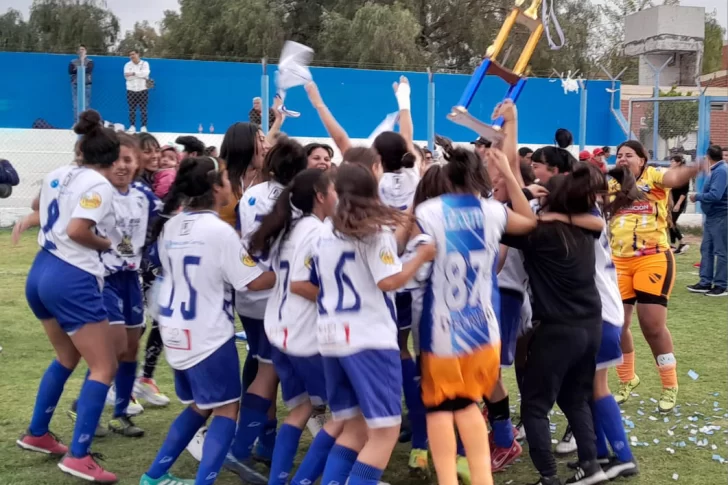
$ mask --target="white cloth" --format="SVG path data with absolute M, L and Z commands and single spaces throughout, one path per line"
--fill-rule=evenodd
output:
M 313 80 L 309 67 L 313 59 L 314 53 L 313 49 L 299 43 L 291 41 L 287 41 L 284 45 L 280 58 L 276 78 L 276 84 L 279 94 L 291 88 L 304 85 Z
M 135 63 L 131 61 L 127 62 L 124 68 L 124 72 L 125 76 L 128 74 L 133 74 L 133 77 L 125 77 L 127 91 L 140 92 L 148 89 L 146 84 L 151 72 L 148 61 L 140 60 L 140 62 L 135 64 Z
M 393 131 L 399 121 L 399 111 L 388 114 L 385 118 L 374 130 L 370 135 L 367 141 L 367 146 L 371 146 L 376 138 L 378 136 L 382 133 L 388 131 Z

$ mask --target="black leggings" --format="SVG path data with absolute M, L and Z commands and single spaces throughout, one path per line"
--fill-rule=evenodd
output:
M 129 126 L 131 127 L 136 125 L 136 111 L 138 107 L 141 112 L 141 125 L 146 128 L 148 121 L 148 90 L 140 91 L 131 91 L 127 90 L 127 101 L 129 109 Z
M 669 230 L 671 243 L 673 244 L 677 241 L 680 241 L 684 238 L 677 224 L 678 218 L 684 212 L 680 211 L 678 212 L 671 212 L 672 221 L 672 225 Z
M 145 378 L 152 379 L 160 356 L 163 350 L 163 344 L 160 332 L 158 327 L 158 323 L 155 319 L 152 324 L 151 331 L 146 344 L 145 357 L 143 369 L 143 377 Z

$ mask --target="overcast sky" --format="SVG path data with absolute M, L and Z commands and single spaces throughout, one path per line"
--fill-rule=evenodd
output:
M 178 0 L 106 0 L 107 5 L 121 20 L 122 38 L 125 31 L 132 29 L 136 21 L 146 20 L 154 24 L 162 20 L 164 10 L 177 10 L 179 6 Z M 723 27 L 728 27 L 728 2 L 724 0 L 682 0 L 681 4 L 687 6 L 704 6 L 708 12 L 717 11 L 719 21 Z M 26 19 L 33 0 L 0 0 L 0 13 L 4 13 L 9 8 L 14 8 L 21 11 Z M 596 0 L 599 4 L 609 0 Z

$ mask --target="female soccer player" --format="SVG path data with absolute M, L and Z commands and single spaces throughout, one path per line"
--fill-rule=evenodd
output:
M 321 483 L 345 483 L 348 477 L 350 485 L 377 485 L 398 438 L 401 419 L 401 375 L 396 318 L 392 292 L 404 286 L 422 264 L 431 259 L 435 251 L 432 244 L 421 245 L 412 261 L 402 264 L 397 255 L 397 246 L 392 227 L 405 222 L 407 216 L 380 203 L 377 192 L 377 182 L 368 168 L 354 164 L 346 164 L 340 168 L 335 188 L 340 200 L 330 225 L 324 227 L 316 252 L 315 266 L 320 284 L 318 300 L 318 343 L 324 362 L 327 395 L 334 420 L 344 421 L 344 428 L 329 455 Z
M 617 152 L 617 167 L 627 167 L 637 180 L 637 184 L 642 196 L 610 217 L 611 248 L 624 308 L 624 326 L 621 339 L 624 362 L 616 367 L 621 386 L 615 397 L 620 404 L 628 400 L 634 389 L 641 383 L 635 372 L 635 357 L 631 326 L 632 316 L 636 305 L 638 319 L 643 334 L 651 348 L 661 378 L 663 390 L 658 403 L 659 411 L 668 412 L 676 406 L 678 391 L 677 366 L 671 334 L 667 327 L 667 305 L 675 281 L 675 261 L 667 237 L 668 189 L 681 187 L 697 174 L 698 167 L 676 166 L 664 172 L 647 165 L 648 154 L 640 142 L 629 140 L 619 146 Z M 610 191 L 619 191 L 619 181 L 612 179 L 610 183 Z
M 317 343 L 317 316 L 316 303 L 318 287 L 312 279 L 313 252 L 325 219 L 333 215 L 337 200 L 333 184 L 327 172 L 320 169 L 307 169 L 297 175 L 289 186 L 282 192 L 273 209 L 261 222 L 260 227 L 251 237 L 249 250 L 252 255 L 270 254 L 271 265 L 277 276 L 277 282 L 266 309 L 265 330 L 272 346 L 272 359 L 281 383 L 283 400 L 290 411 L 277 436 L 271 464 L 269 485 L 285 485 L 288 481 L 303 428 L 313 413 L 315 406 L 326 405 L 326 392 L 323 366 Z M 308 454 L 291 483 L 296 485 L 315 482 L 323 470 L 327 455 L 343 427 L 341 422 L 329 421 L 315 437 Z
M 136 376 L 139 342 L 144 324 L 144 310 L 142 289 L 139 278 L 139 270 L 148 229 L 157 217 L 161 202 L 143 183 L 132 183 L 137 171 L 139 147 L 137 140 L 129 135 L 120 132 L 119 137 L 121 145 L 120 156 L 111 169 L 110 180 L 115 189 L 112 203 L 116 217 L 116 226 L 107 234 L 111 242 L 111 249 L 101 254 L 106 272 L 103 295 L 119 360 L 119 364 L 114 386 L 109 394 L 114 404 L 113 418 L 109 423 L 109 430 L 124 436 L 141 437 L 145 432 L 132 422 L 127 412 Z
M 240 408 L 240 420 L 230 458 L 226 466 L 242 476 L 245 481 L 246 476 L 260 477 L 249 464 L 254 443 L 258 438 L 258 445 L 255 451 L 256 458 L 271 462 L 277 427 L 275 415 L 275 400 L 278 384 L 278 379 L 271 356 L 271 346 L 264 329 L 264 319 L 266 304 L 271 295 L 271 291 L 243 291 L 236 294 L 235 305 L 244 327 L 250 348 L 249 352 L 258 362 L 257 374 L 245 391 Z M 262 171 L 266 176 L 266 181 L 247 190 L 240 201 L 239 208 L 243 244 L 247 248 L 251 237 L 264 217 L 271 212 L 277 199 L 296 175 L 307 168 L 306 152 L 299 143 L 290 138 L 278 142 L 266 155 Z M 245 262 L 252 266 L 258 265 L 267 269 L 270 255 L 262 254 L 255 260 L 249 257 Z
M 48 454 L 64 456 L 59 465 L 62 471 L 80 478 L 101 483 L 116 483 L 117 476 L 103 469 L 90 451 L 95 429 L 102 413 L 106 396 L 117 369 L 116 353 L 101 291 L 104 267 L 97 253 L 111 248 L 111 241 L 105 236 L 115 225 L 112 201 L 114 189 L 108 180 L 113 163 L 119 158 L 120 142 L 113 130 L 102 128 L 100 115 L 91 109 L 81 114 L 73 131 L 83 136 L 79 145 L 84 158 L 81 165 L 65 166 L 53 171 L 44 178 L 40 196 L 40 229 L 38 241 L 41 248 L 30 270 L 26 286 L 26 296 L 30 307 L 43 326 L 58 356 L 49 367 L 41 381 L 30 426 L 17 442 L 22 449 Z M 88 363 L 90 375 L 83 385 L 78 403 L 78 418 L 70 448 L 64 445 L 47 429 L 68 378 L 82 357 Z
M 241 390 L 238 355 L 234 339 L 233 290 L 245 289 L 260 290 L 273 287 L 275 277 L 272 272 L 263 272 L 255 266 L 247 266 L 244 262 L 247 256 L 235 231 L 217 216 L 219 209 L 229 203 L 232 195 L 226 170 L 218 160 L 210 157 L 191 157 L 182 162 L 164 211 L 169 214 L 185 200 L 185 211 L 156 226 L 154 235 L 158 235 L 158 254 L 164 277 L 159 290 L 159 325 L 168 362 L 174 371 L 176 392 L 182 402 L 189 405 L 175 420 L 151 467 L 141 478 L 140 485 L 158 485 L 180 482 L 169 474 L 169 470 L 191 439 L 212 413 L 213 418 L 206 435 L 201 461 L 194 485 L 208 485 L 215 482 L 234 436 Z
M 442 169 L 450 186 L 447 194 L 424 202 L 416 208 L 418 228 L 436 241 L 438 249 L 427 289 L 420 327 L 422 348 L 421 356 L 423 400 L 428 411 L 427 420 L 428 433 L 439 484 L 457 485 L 455 424 L 463 441 L 473 483 L 492 483 L 486 427 L 476 403 L 490 395 L 498 379 L 500 363 L 500 332 L 492 301 L 498 301 L 494 270 L 498 260 L 499 241 L 503 233 L 524 234 L 535 227 L 536 219 L 504 155 L 494 150 L 487 152 L 487 162 L 501 171 L 513 196 L 514 213 L 495 201 L 482 199 L 476 179 L 481 170 L 481 161 L 474 153 L 461 149 L 453 149 L 446 154 L 450 162 Z
M 328 144 L 312 143 L 305 146 L 308 163 L 308 168 L 317 168 L 325 171 L 328 170 L 331 166 L 334 155 L 333 149 Z

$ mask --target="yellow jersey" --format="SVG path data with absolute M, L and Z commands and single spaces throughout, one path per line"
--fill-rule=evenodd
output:
M 638 200 L 613 215 L 610 221 L 610 243 L 613 256 L 618 257 L 636 257 L 666 252 L 670 250 L 667 232 L 668 222 L 668 209 L 669 189 L 663 185 L 664 172 L 654 167 L 646 167 L 637 182 L 637 188 L 646 196 L 646 200 Z M 610 179 L 609 184 L 610 193 L 618 191 L 620 186 L 614 179 Z

